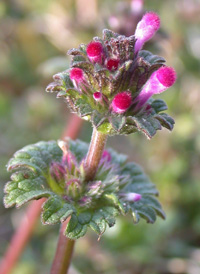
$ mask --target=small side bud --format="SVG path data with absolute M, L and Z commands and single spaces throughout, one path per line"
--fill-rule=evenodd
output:
M 98 102 L 102 100 L 102 93 L 100 92 L 95 92 L 93 95 L 94 100 Z
M 78 83 L 82 81 L 83 79 L 83 73 L 82 69 L 78 68 L 72 68 L 70 72 L 70 79 L 73 80 L 74 80 Z
M 166 89 L 170 87 L 175 83 L 176 79 L 176 73 L 174 69 L 170 67 L 165 66 L 160 68 L 152 74 L 146 85 L 144 87 L 138 96 L 135 98 L 134 103 L 138 102 L 136 109 L 137 110 L 143 106 L 149 99 L 149 98 L 155 94 L 159 94 L 166 90 Z
M 114 71 L 118 69 L 119 64 L 119 60 L 118 59 L 110 58 L 112 59 L 108 59 L 106 65 L 107 69 L 111 71 L 113 70 Z
M 102 155 L 102 159 L 108 161 L 108 162 L 111 161 L 111 157 L 112 158 L 110 153 L 106 150 L 104 150 Z
M 137 193 L 131 192 L 129 193 L 122 193 L 120 196 L 126 201 L 130 202 L 134 202 L 139 201 L 142 197 L 143 196 Z
M 52 178 L 59 184 L 61 184 L 63 182 L 66 172 L 66 171 L 63 165 L 57 162 L 52 162 L 50 166 L 50 173 Z
M 87 52 L 88 58 L 89 58 L 91 62 L 100 63 L 102 59 L 103 51 L 103 47 L 101 43 L 97 41 L 93 41 L 89 43 L 86 50 Z
M 112 105 L 113 112 L 121 114 L 127 111 L 131 104 L 132 100 L 131 93 L 126 91 L 121 93 L 120 93 L 115 96 L 112 102 L 112 103 L 111 107 Z
M 151 39 L 160 27 L 160 20 L 159 16 L 155 13 L 153 12 L 149 12 L 144 15 L 142 19 L 137 25 L 135 33 L 136 40 L 135 47 L 135 52 L 137 53 L 143 46 L 145 42 Z

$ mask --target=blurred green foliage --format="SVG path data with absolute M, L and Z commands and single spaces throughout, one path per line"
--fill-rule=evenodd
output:
M 116 226 L 108 231 L 99 243 L 93 233 L 77 242 L 74 256 L 72 273 L 104 273 L 113 274 L 117 273 L 136 274 L 196 274 L 200 273 L 200 126 L 200 114 L 199 110 L 200 94 L 200 81 L 199 77 L 200 69 L 200 2 L 196 0 L 181 0 L 155 1 L 145 0 L 143 9 L 156 11 L 161 15 L 162 28 L 150 46 L 153 52 L 165 57 L 168 65 L 175 67 L 178 77 L 176 85 L 161 96 L 169 106 L 169 114 L 175 118 L 176 122 L 175 129 L 171 134 L 164 130 L 160 132 L 150 141 L 136 134 L 126 137 L 117 136 L 109 139 L 109 144 L 118 151 L 129 154 L 130 158 L 143 166 L 160 191 L 161 199 L 167 214 L 167 221 L 158 220 L 155 225 L 148 225 L 144 222 L 134 227 L 131 220 L 119 219 Z M 130 16 L 129 1 L 109 0 L 94 1 L 90 6 L 86 0 L 67 1 L 61 0 L 28 1 L 24 0 L 8 0 L 0 2 L 0 156 L 1 175 L 0 173 L 1 201 L 3 194 L 3 185 L 9 178 L 5 166 L 8 160 L 14 152 L 27 144 L 43 140 L 58 139 L 69 118 L 69 112 L 66 105 L 62 101 L 56 100 L 54 95 L 44 94 L 45 87 L 51 80 L 53 74 L 68 67 L 69 59 L 65 55 L 68 49 L 76 46 L 82 42 L 87 43 L 95 35 L 99 35 L 102 29 L 109 26 L 110 15 L 120 17 L 120 24 L 126 23 Z M 39 221 L 33 236 L 15 269 L 14 274 L 39 273 L 48 273 L 55 250 L 59 226 L 48 227 L 42 226 Z M 0 209 L 0 256 L 2 256 L 16 227 L 25 210 L 5 210 L 1 202 Z M 90 138 L 91 126 L 85 122 L 80 137 L 87 142 Z M 88 8 L 82 10 L 84 3 Z

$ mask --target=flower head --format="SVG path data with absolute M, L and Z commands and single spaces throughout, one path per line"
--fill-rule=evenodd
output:
M 71 68 L 54 76 L 55 81 L 47 87 L 47 91 L 58 91 L 58 97 L 65 97 L 71 110 L 83 118 L 89 120 L 97 130 L 105 134 L 129 134 L 138 131 L 145 133 L 150 138 L 163 126 L 172 130 L 174 122 L 172 118 L 170 120 L 158 112 L 166 109 L 164 102 L 162 107 L 156 108 L 156 102 L 146 102 L 153 94 L 160 93 L 169 87 L 175 82 L 176 77 L 174 69 L 164 66 L 164 58 L 153 55 L 150 51 L 141 50 L 143 44 L 153 36 L 160 26 L 160 18 L 155 12 L 149 12 L 144 15 L 142 19 L 138 24 L 135 34 L 129 37 L 115 33 L 110 30 L 103 30 L 103 38 L 95 37 L 87 45 L 81 44 L 78 49 L 72 49 L 67 53 L 72 56 Z M 151 125 L 154 119 L 155 131 Z

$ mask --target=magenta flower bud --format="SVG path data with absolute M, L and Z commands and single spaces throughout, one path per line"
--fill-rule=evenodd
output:
M 102 100 L 102 93 L 100 92 L 95 92 L 93 95 L 94 100 L 98 102 Z
M 176 73 L 174 69 L 170 67 L 165 66 L 164 68 L 164 66 L 162 67 L 153 73 L 147 83 L 142 90 L 139 95 L 135 98 L 134 103 L 138 102 L 136 109 L 137 110 L 143 106 L 148 100 L 152 95 L 161 93 L 174 84 L 176 80 Z
M 83 73 L 82 69 L 78 68 L 72 68 L 70 72 L 70 79 L 73 80 L 74 80 L 78 83 L 82 81 L 83 79 Z
M 142 195 L 137 193 L 132 192 L 128 193 L 123 193 L 119 195 L 125 200 L 129 202 L 134 202 L 139 201 L 142 197 Z
M 112 59 L 108 59 L 107 62 L 106 66 L 108 70 L 112 71 L 113 70 L 117 70 L 119 65 L 119 60 L 118 59 L 110 58 Z
M 107 161 L 111 161 L 111 154 L 106 150 L 104 150 L 102 155 L 102 159 Z
M 97 41 L 93 41 L 89 43 L 86 50 L 87 52 L 88 58 L 89 58 L 91 62 L 95 62 L 100 63 L 102 59 L 103 51 L 103 47 L 101 43 Z
M 121 114 L 127 111 L 131 104 L 132 100 L 131 93 L 126 91 L 121 93 L 120 93 L 115 96 L 113 100 L 111 105 L 113 110 L 113 112 L 115 112 Z
M 152 38 L 156 32 L 160 27 L 160 20 L 159 16 L 155 13 L 153 12 L 149 12 L 144 15 L 142 19 L 137 25 L 135 33 L 136 40 L 135 47 L 135 53 L 136 53 L 143 47 L 144 43 Z

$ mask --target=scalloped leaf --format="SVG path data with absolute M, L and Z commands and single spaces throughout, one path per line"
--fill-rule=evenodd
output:
M 139 131 L 143 132 L 147 137 L 149 139 L 150 139 L 155 135 L 157 130 L 161 130 L 161 123 L 157 120 L 159 119 L 155 119 L 153 116 L 149 115 L 149 116 L 130 117 L 128 118 L 131 119 L 135 123 Z
M 127 211 L 131 212 L 135 223 L 143 218 L 152 224 L 156 219 L 157 215 L 165 219 L 165 214 L 160 204 L 154 196 L 159 194 L 154 184 L 152 184 L 141 168 L 134 163 L 127 163 L 127 156 L 120 154 L 111 149 L 108 150 L 111 155 L 111 160 L 101 161 L 96 176 L 95 181 L 91 182 L 91 186 L 88 184 L 82 195 L 75 199 L 64 191 L 59 184 L 54 181 L 50 175 L 49 169 L 52 162 L 60 162 L 62 158 L 62 152 L 56 141 L 50 141 L 48 142 L 41 142 L 27 146 L 15 153 L 13 158 L 8 162 L 8 170 L 13 172 L 11 179 L 5 186 L 5 194 L 4 202 L 6 207 L 14 206 L 18 207 L 33 199 L 38 199 L 44 197 L 49 198 L 43 203 L 42 220 L 43 224 L 48 224 L 52 225 L 64 221 L 71 216 L 65 232 L 65 235 L 72 239 L 76 239 L 85 235 L 89 226 L 93 230 L 100 236 L 104 233 L 107 226 L 111 227 L 115 224 L 116 218 L 120 214 L 124 215 Z M 74 141 L 68 139 L 66 144 L 75 157 L 76 161 L 74 163 L 78 165 L 81 173 L 82 161 L 88 150 L 88 144 L 78 140 Z M 121 194 L 131 192 L 142 194 L 142 197 L 140 201 L 132 203 L 123 200 Z M 80 203 L 82 198 L 87 199 L 93 202 L 83 205 Z
M 173 118 L 167 114 L 165 113 L 161 113 L 161 114 L 154 116 L 161 124 L 162 126 L 170 130 L 174 130 L 173 129 L 175 122 Z
M 75 208 L 71 204 L 67 203 L 57 195 L 54 195 L 48 199 L 43 205 L 42 220 L 43 224 L 49 224 L 51 225 L 56 224 L 60 222 L 64 222 L 72 213 L 76 212 Z
M 156 215 L 160 216 L 161 218 L 165 219 L 165 214 L 160 203 L 158 201 L 154 196 L 158 196 L 158 192 L 155 186 L 144 173 L 141 167 L 132 162 L 127 164 L 126 165 L 122 171 L 122 174 L 129 174 L 130 181 L 129 182 L 124 188 L 125 193 L 129 193 L 131 192 L 141 194 L 142 196 L 141 200 L 131 203 L 132 202 L 127 202 L 128 209 L 131 211 L 133 217 L 134 223 L 138 223 L 141 217 L 142 218 L 146 220 L 146 221 L 150 223 L 154 223 L 156 220 Z
M 163 57 L 152 54 L 150 51 L 145 50 L 141 50 L 140 52 L 139 50 L 139 56 L 145 59 L 145 61 L 146 61 L 150 64 L 161 64 L 167 61 L 163 58 Z
M 99 237 L 105 232 L 107 223 L 109 227 L 112 227 L 115 223 L 115 217 L 119 214 L 118 210 L 114 207 L 110 206 L 105 206 L 99 209 L 98 209 L 93 212 L 87 211 L 83 212 L 78 215 L 72 214 L 71 218 L 67 226 L 65 231 L 65 235 L 71 239 L 77 239 L 85 235 L 87 231 L 88 226 L 89 227 L 96 232 L 99 236 Z
M 156 113 L 157 113 L 167 110 L 168 108 L 166 104 L 163 100 L 159 99 L 155 99 L 157 100 L 153 100 L 153 103 L 152 101 L 151 106 Z

